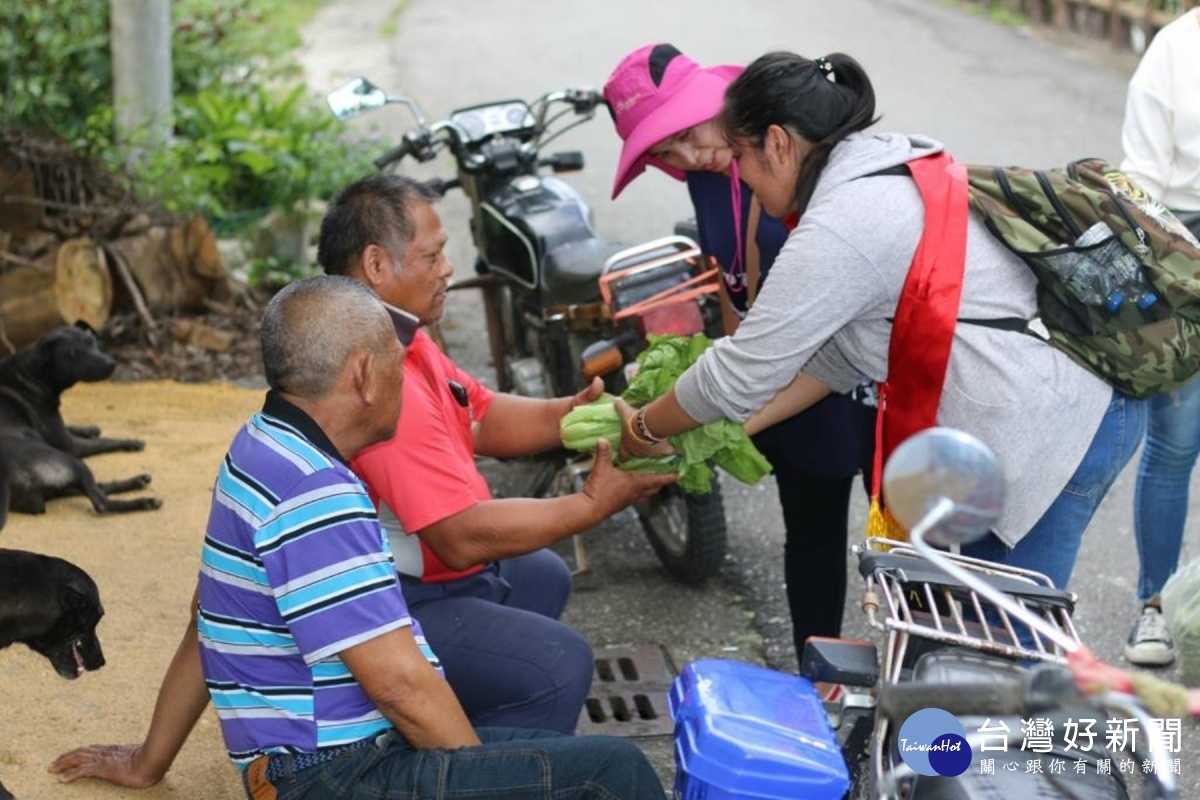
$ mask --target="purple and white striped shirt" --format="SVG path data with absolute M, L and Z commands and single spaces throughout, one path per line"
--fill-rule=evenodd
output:
M 215 487 L 200 567 L 198 627 L 203 668 L 231 758 L 242 768 L 261 754 L 309 752 L 349 744 L 392 727 L 356 682 L 338 653 L 395 629 L 409 626 L 430 663 L 441 669 L 402 597 L 389 547 L 367 493 L 318 426 L 299 409 L 272 393 L 263 408 L 237 434 L 221 467 Z

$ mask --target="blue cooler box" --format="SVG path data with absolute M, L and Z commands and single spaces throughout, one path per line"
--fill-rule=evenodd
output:
M 788 675 L 745 663 L 723 660 L 703 660 L 689 663 L 673 683 L 668 702 L 675 726 L 675 751 L 677 767 L 674 796 L 678 800 L 841 800 L 849 788 L 849 775 L 822 703 L 810 681 L 798 676 Z

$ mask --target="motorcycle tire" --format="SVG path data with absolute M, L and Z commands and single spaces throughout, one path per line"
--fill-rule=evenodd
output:
M 718 478 L 714 475 L 712 489 L 708 494 L 692 494 L 683 492 L 678 486 L 669 486 L 649 500 L 635 505 L 636 512 L 651 546 L 666 569 L 673 577 L 687 584 L 698 584 L 713 576 L 721 568 L 726 552 L 726 528 L 723 499 Z

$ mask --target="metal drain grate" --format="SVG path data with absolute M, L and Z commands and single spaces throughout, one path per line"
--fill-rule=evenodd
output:
M 634 647 L 617 647 L 596 649 L 592 685 L 576 730 L 579 735 L 602 734 L 626 737 L 642 737 L 673 734 L 673 724 L 668 709 L 666 697 L 676 674 L 661 645 L 642 645 Z

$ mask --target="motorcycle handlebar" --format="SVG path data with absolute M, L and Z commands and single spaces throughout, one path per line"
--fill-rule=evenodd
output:
M 916 683 L 891 684 L 881 687 L 878 699 L 878 710 L 896 725 L 902 724 L 910 716 L 920 710 L 928 708 L 938 708 L 955 715 L 1012 716 L 1025 712 L 1026 708 L 1024 686 L 1020 683 L 1009 684 L 990 682 L 952 685 Z
M 410 151 L 409 141 L 405 138 L 399 145 L 373 160 L 373 165 L 380 170 L 404 158 Z
M 1032 669 L 1020 680 L 959 683 L 933 683 L 915 682 L 883 685 L 878 700 L 878 710 L 895 724 L 901 724 L 912 714 L 924 708 L 939 708 L 956 715 L 998 716 L 1027 715 L 1086 701 L 1078 691 L 1069 672 L 1058 666 L 1044 665 Z

